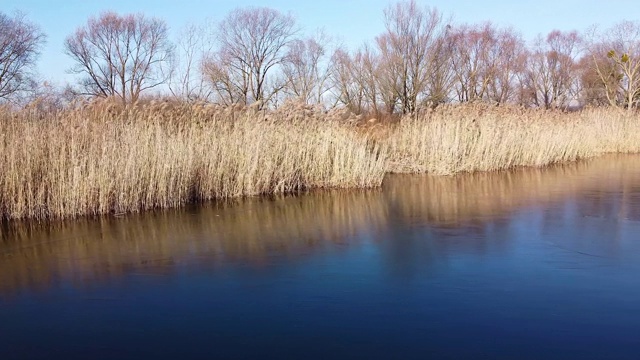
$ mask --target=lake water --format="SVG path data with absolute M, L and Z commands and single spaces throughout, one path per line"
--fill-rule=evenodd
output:
M 328 191 L 288 197 L 253 199 L 224 204 L 212 204 L 179 210 L 51 224 L 4 224 L 0 233 L 0 359 L 256 358 L 469 359 L 640 359 L 640 156 L 610 156 L 560 167 L 449 177 L 389 175 L 382 189 L 367 191 Z

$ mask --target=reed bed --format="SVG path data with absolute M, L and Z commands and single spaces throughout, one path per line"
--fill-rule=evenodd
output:
M 447 237 L 433 237 L 429 250 L 417 253 L 431 254 L 429 261 L 447 257 L 453 247 L 480 252 L 505 242 L 505 236 L 490 236 L 498 227 L 511 225 L 503 220 L 507 215 L 528 207 L 546 206 L 572 198 L 579 199 L 581 205 L 575 209 L 582 215 L 597 218 L 611 217 L 611 201 L 621 202 L 616 218 L 639 221 L 640 216 L 633 193 L 640 184 L 640 156 L 622 156 L 610 155 L 593 160 L 546 168 L 522 168 L 512 171 L 474 173 L 446 176 L 392 175 L 385 180 L 382 191 L 339 190 L 315 192 L 303 196 L 278 196 L 274 199 L 252 198 L 247 200 L 209 203 L 187 211 L 175 210 L 159 211 L 148 214 L 38 224 L 30 221 L 15 221 L 5 225 L 0 236 L 0 298 L 27 289 L 41 289 L 61 281 L 81 287 L 102 280 L 118 278 L 127 274 L 166 274 L 184 270 L 184 265 L 195 268 L 214 269 L 222 264 L 238 261 L 259 269 L 280 255 L 296 261 L 333 246 L 343 250 L 348 247 L 387 241 L 390 228 L 401 226 L 413 227 L 417 219 L 431 223 L 431 231 L 448 231 L 455 229 L 484 236 L 470 236 L 453 242 Z M 553 221 L 574 216 L 570 211 L 562 211 L 553 216 L 541 218 L 536 221 Z M 611 200 L 611 191 L 621 192 L 621 197 Z M 510 231 L 496 231 L 508 235 Z M 615 227 L 618 222 L 607 222 Z
M 535 110 L 510 107 L 491 107 L 484 105 L 461 107 L 450 106 L 413 117 L 407 117 L 383 136 L 389 149 L 388 171 L 402 173 L 426 173 L 448 175 L 463 172 L 502 170 L 520 166 L 542 166 L 598 156 L 607 153 L 634 153 L 640 151 L 640 118 L 636 115 L 631 115 L 612 109 L 604 108 L 570 112 Z
M 446 106 L 394 122 L 380 123 L 375 120 L 290 104 L 274 111 L 200 104 L 192 105 L 162 101 L 122 108 L 107 101 L 93 103 L 68 111 L 49 113 L 0 111 L 0 219 L 28 219 L 43 220 L 78 217 L 83 215 L 116 214 L 159 208 L 177 207 L 191 202 L 266 194 L 287 193 L 316 188 L 363 188 L 380 186 L 386 172 L 445 174 L 506 169 L 521 166 L 541 166 L 596 156 L 607 153 L 640 152 L 640 119 L 609 109 L 593 109 L 572 113 L 483 106 Z
M 310 121 L 306 123 L 292 119 L 282 112 L 267 114 L 255 111 L 202 106 L 172 105 L 164 103 L 125 110 L 104 106 L 63 113 L 51 118 L 37 119 L 24 113 L 0 121 L 0 215 L 7 219 L 31 218 L 40 220 L 112 213 L 123 213 L 147 209 L 173 207 L 200 200 L 289 192 L 312 188 L 359 187 L 378 187 L 384 177 L 386 156 L 377 144 L 334 122 Z

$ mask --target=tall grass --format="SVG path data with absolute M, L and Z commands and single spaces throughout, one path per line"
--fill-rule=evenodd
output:
M 40 220 L 112 213 L 123 213 L 155 208 L 176 207 L 190 202 L 252 195 L 293 192 L 301 189 L 347 187 L 375 187 L 380 185 L 386 172 L 423 172 L 435 174 L 496 170 L 520 166 L 539 166 L 590 157 L 610 152 L 640 152 L 640 120 L 606 109 L 567 113 L 478 106 L 444 107 L 393 123 L 359 122 L 346 116 L 293 106 L 267 112 L 254 110 L 160 102 L 123 109 L 106 102 L 56 114 L 34 114 L 27 112 L 0 112 L 0 219 L 28 218 Z
M 313 121 L 306 123 L 289 119 L 286 113 L 274 113 L 267 119 L 260 113 L 211 107 L 181 106 L 147 106 L 124 111 L 102 107 L 85 109 L 35 121 L 22 113 L 12 120 L 5 117 L 0 124 L 0 215 L 10 219 L 26 218 L 41 219 L 71 217 L 88 214 L 121 213 L 153 208 L 173 207 L 197 200 L 297 191 L 301 189 L 327 187 L 379 187 L 384 176 L 386 155 L 374 143 L 344 127 L 332 122 Z
M 640 118 L 609 109 L 591 109 L 572 113 L 514 108 L 478 106 L 446 107 L 414 117 L 407 117 L 382 137 L 389 148 L 388 171 L 410 173 L 453 174 L 460 172 L 487 171 L 506 169 L 519 166 L 541 166 L 597 156 L 607 153 L 640 152 Z

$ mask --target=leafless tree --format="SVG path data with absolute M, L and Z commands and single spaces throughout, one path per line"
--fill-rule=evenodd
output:
M 206 78 L 214 92 L 214 101 L 228 105 L 239 104 L 246 105 L 249 103 L 250 91 L 250 71 L 247 63 L 243 61 L 235 61 L 228 53 L 216 52 L 206 57 L 202 64 L 202 71 L 205 78 Z
M 455 87 L 458 101 L 463 102 L 482 100 L 488 91 L 489 85 L 499 70 L 497 67 L 498 63 L 497 59 L 499 51 L 498 46 L 497 30 L 489 23 L 474 26 L 464 25 L 456 28 L 452 36 L 454 45 L 454 50 L 455 56 L 452 56 L 452 65 L 455 81 Z
M 448 66 L 442 64 L 442 58 L 447 52 L 443 39 L 449 27 L 439 12 L 435 9 L 421 9 L 413 0 L 390 5 L 384 12 L 386 32 L 376 38 L 376 42 L 383 62 L 386 67 L 385 75 L 389 77 L 384 82 L 392 86 L 400 102 L 400 110 L 404 113 L 410 113 L 415 111 L 420 101 L 421 94 L 433 95 L 436 93 L 440 94 L 442 89 L 433 88 L 443 84 L 443 75 L 448 75 L 441 70 L 448 70 Z
M 533 50 L 528 57 L 527 66 L 527 81 L 528 91 L 532 104 L 539 107 L 549 108 L 566 106 L 577 97 L 575 84 L 578 80 L 576 68 L 576 60 L 581 39 L 576 31 L 564 33 L 555 29 L 544 38 L 540 37 L 535 42 Z
M 222 101 L 246 104 L 257 102 L 266 104 L 287 84 L 283 77 L 275 75 L 287 59 L 287 50 L 293 39 L 296 32 L 294 18 L 289 15 L 285 15 L 276 10 L 268 8 L 248 8 L 234 10 L 219 24 L 216 36 L 219 43 L 219 50 L 206 60 L 203 69 L 208 72 L 214 70 L 207 75 L 221 97 L 233 95 L 233 98 L 227 98 Z
M 507 102 L 513 94 L 515 76 L 520 72 L 519 59 L 524 50 L 523 40 L 511 29 L 499 29 L 489 22 L 481 25 L 463 25 L 456 28 L 452 31 L 452 39 L 454 46 L 453 54 L 451 61 L 455 82 L 455 89 L 458 101 L 462 102 L 483 100 L 498 104 Z
M 589 54 L 593 62 L 593 66 L 600 80 L 600 85 L 604 88 L 604 92 L 610 105 L 625 108 L 630 111 L 640 103 L 640 22 L 624 21 L 595 36 L 589 47 Z
M 143 91 L 159 86 L 167 81 L 167 73 L 160 68 L 169 64 L 173 51 L 173 47 L 168 38 L 167 24 L 158 18 L 146 18 L 143 14 L 121 16 L 112 12 L 105 12 L 97 18 L 90 18 L 87 24 L 77 29 L 75 33 L 68 37 L 65 42 L 65 51 L 75 62 L 75 66 L 70 70 L 74 73 L 85 75 L 80 81 L 80 94 L 94 96 L 106 97 L 113 96 L 119 98 L 124 104 L 135 102 Z
M 607 51 L 604 46 L 599 52 L 598 50 L 599 55 L 593 54 L 584 54 L 577 63 L 577 68 L 579 80 L 579 101 L 581 106 L 589 105 L 596 106 L 601 106 L 610 105 L 609 98 L 614 98 L 621 79 L 615 68 L 606 58 Z M 598 68 L 603 73 L 610 74 L 610 76 L 606 77 L 604 82 L 599 73 Z M 593 56 L 598 56 L 598 66 L 594 66 L 594 60 Z M 613 90 L 614 94 L 608 93 L 609 89 Z
M 496 49 L 496 60 L 494 67 L 497 69 L 490 80 L 486 95 L 487 100 L 496 104 L 501 104 L 514 101 L 517 91 L 518 77 L 522 75 L 525 69 L 525 64 L 524 59 L 526 55 L 526 48 L 522 36 L 510 28 L 498 30 Z
M 422 104 L 426 105 L 430 107 L 434 107 L 450 101 L 454 78 L 451 66 L 451 58 L 456 55 L 453 51 L 453 42 L 450 33 L 451 25 L 447 25 L 444 32 L 438 36 L 434 44 L 431 49 L 429 58 L 430 70 L 427 74 L 426 88 L 422 92 Z
M 379 56 L 376 55 L 371 47 L 365 44 L 353 55 L 351 68 L 353 81 L 357 84 L 357 88 L 360 89 L 363 97 L 362 102 L 362 110 L 376 114 L 380 113 L 379 106 L 380 102 L 383 98 L 381 91 L 379 71 L 380 61 Z
M 172 62 L 166 71 L 168 71 L 168 83 L 169 90 L 173 96 L 188 101 L 204 101 L 209 99 L 212 95 L 213 90 L 210 85 L 210 82 L 203 76 L 202 65 L 205 57 L 213 52 L 213 35 L 211 30 L 205 26 L 190 24 L 181 30 L 176 43 L 175 55 Z
M 41 81 L 34 90 L 29 92 L 28 96 L 22 99 L 22 109 L 30 111 L 41 116 L 53 114 L 73 105 L 76 100 L 77 100 L 73 93 L 69 84 L 63 86 L 59 86 L 48 81 Z
M 0 100 L 7 100 L 11 99 L 22 92 L 33 89 L 34 84 L 32 71 L 39 54 L 40 49 L 45 40 L 45 36 L 36 25 L 27 21 L 24 15 L 19 13 L 12 17 L 0 12 Z
M 331 58 L 330 75 L 329 79 L 331 83 L 331 89 L 335 98 L 333 106 L 340 104 L 347 107 L 351 112 L 359 114 L 363 112 L 365 108 L 365 90 L 362 85 L 362 82 L 357 79 L 357 72 L 354 59 L 344 48 L 337 48 L 334 52 Z
M 286 60 L 282 65 L 282 70 L 287 82 L 285 91 L 289 95 L 300 99 L 307 104 L 321 104 L 325 95 L 329 89 L 329 63 L 327 53 L 327 49 L 329 42 L 328 37 L 321 32 L 317 36 L 304 39 L 295 39 L 290 43 Z

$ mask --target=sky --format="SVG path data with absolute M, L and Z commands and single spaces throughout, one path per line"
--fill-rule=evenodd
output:
M 366 42 L 370 42 L 384 30 L 383 9 L 396 1 L 386 0 L 237 0 L 231 1 L 202 0 L 0 0 L 0 11 L 9 14 L 18 11 L 25 13 L 30 21 L 36 23 L 48 37 L 37 67 L 42 78 L 59 85 L 74 81 L 75 77 L 67 72 L 73 64 L 68 56 L 64 54 L 64 39 L 78 28 L 86 24 L 89 18 L 108 10 L 122 14 L 142 12 L 146 15 L 160 18 L 166 21 L 174 38 L 185 25 L 192 24 L 202 24 L 221 21 L 230 11 L 237 7 L 262 6 L 292 14 L 304 32 L 312 34 L 321 29 L 350 49 L 354 49 Z M 555 29 L 566 31 L 575 30 L 582 31 L 595 24 L 606 28 L 624 20 L 640 20 L 640 5 L 637 0 L 495 0 L 491 1 L 473 0 L 416 0 L 419 5 L 435 8 L 453 19 L 454 23 L 480 23 L 488 21 L 500 26 L 510 26 L 521 33 L 529 42 L 539 34 L 545 34 Z

